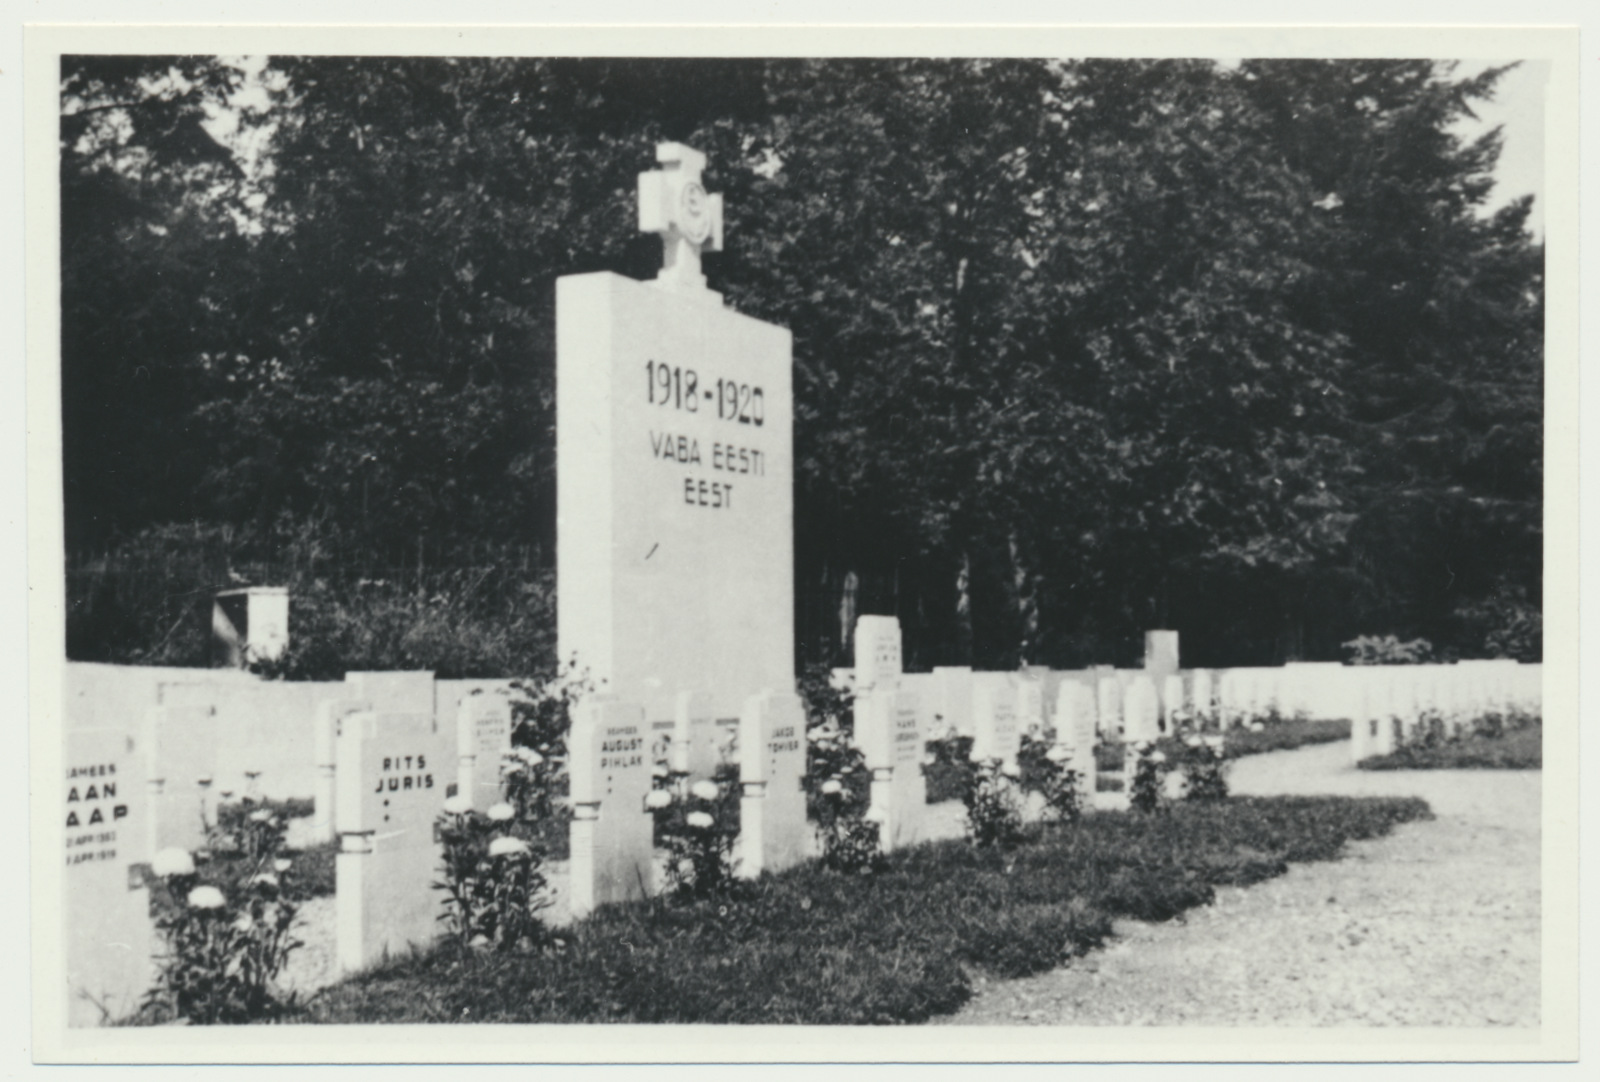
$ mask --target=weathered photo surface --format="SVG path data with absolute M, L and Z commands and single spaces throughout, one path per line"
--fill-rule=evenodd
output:
M 1299 33 L 1235 57 L 1154 37 L 913 38 L 848 58 L 838 37 L 705 36 L 697 55 L 651 56 L 593 34 L 484 36 L 443 50 L 420 32 L 359 41 L 328 31 L 100 35 L 83 28 L 34 36 L 29 178 L 53 212 L 30 219 L 30 275 L 57 300 L 31 369 L 33 511 L 57 527 L 30 573 L 58 602 L 33 624 L 36 1033 L 48 1059 L 208 1060 L 212 1026 L 230 1029 L 231 1057 L 294 1061 L 400 1059 L 1148 1059 L 1154 1032 L 1181 1058 L 1290 1059 L 1550 1059 L 1575 1049 L 1574 864 L 1551 860 L 1551 808 L 1575 810 L 1574 445 L 1575 330 L 1564 226 L 1576 212 L 1570 155 L 1550 153 L 1549 132 L 1570 136 L 1571 34 L 1525 31 L 1404 36 Z M 805 1036 L 812 1025 L 856 1027 L 833 1052 Z

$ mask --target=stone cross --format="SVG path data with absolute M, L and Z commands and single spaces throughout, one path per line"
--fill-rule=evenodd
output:
M 713 299 L 720 296 L 705 289 L 705 278 L 701 270 L 701 257 L 704 252 L 719 252 L 723 246 L 722 196 L 707 194 L 700 180 L 706 161 L 705 155 L 682 144 L 669 142 L 657 145 L 656 157 L 663 170 L 641 172 L 638 177 L 639 231 L 658 233 L 663 240 L 664 262 L 656 283 L 679 291 L 708 293 Z

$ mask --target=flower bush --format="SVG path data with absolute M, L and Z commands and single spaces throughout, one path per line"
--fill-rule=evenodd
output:
M 878 822 L 869 819 L 869 809 L 856 788 L 846 785 L 842 777 L 816 778 L 808 773 L 807 782 L 814 785 L 816 795 L 811 801 L 821 852 L 820 860 L 824 867 L 846 874 L 869 874 L 882 868 L 886 861 L 881 845 L 881 831 Z
M 807 764 L 802 786 L 807 796 L 808 818 L 821 826 L 826 817 L 841 807 L 865 809 L 870 793 L 871 776 L 862 753 L 853 742 L 851 730 L 832 717 L 827 717 L 807 730 Z M 848 794 L 849 799 L 842 802 L 825 800 L 820 787 L 830 782 L 835 783 Z
M 512 725 L 513 757 L 506 761 L 516 776 L 507 775 L 507 800 L 519 810 L 519 818 L 528 821 L 546 820 L 552 817 L 567 754 L 566 740 L 571 728 L 571 709 L 580 699 L 596 690 L 593 682 L 573 658 L 549 677 L 517 679 L 509 685 Z
M 1132 777 L 1129 788 L 1129 805 L 1132 810 L 1146 814 L 1153 814 L 1164 809 L 1163 793 L 1164 779 L 1168 769 L 1167 756 L 1153 741 L 1145 740 L 1131 744 L 1135 757 Z
M 975 764 L 966 775 L 962 798 L 966 811 L 968 834 L 973 843 L 979 846 L 1013 846 L 1022 840 L 1022 817 L 1019 796 L 1020 769 L 1014 764 L 997 759 L 987 759 Z
M 943 735 L 926 741 L 923 770 L 926 781 L 926 800 L 929 805 L 963 798 L 973 766 L 971 758 L 972 737 L 959 735 L 952 726 Z M 937 714 L 935 722 L 943 720 Z
M 682 777 L 653 788 L 644 802 L 654 819 L 656 840 L 666 851 L 665 894 L 683 900 L 727 894 L 734 886 L 733 844 L 738 831 L 737 816 L 738 786 L 730 779 L 721 782 L 704 778 L 685 788 Z
M 538 914 L 550 905 L 541 849 L 513 832 L 519 826 L 516 809 L 509 803 L 496 803 L 481 814 L 473 810 L 467 800 L 458 796 L 446 800 L 436 822 L 442 856 L 440 879 L 432 885 L 446 894 L 440 919 L 461 944 L 479 949 L 526 950 L 545 945 L 549 935 Z
M 1224 739 L 1221 735 L 1190 733 L 1184 736 L 1178 746 L 1177 763 L 1184 779 L 1184 799 L 1198 801 L 1220 801 L 1227 797 L 1228 789 L 1225 777 L 1227 757 Z
M 1055 822 L 1069 824 L 1078 822 L 1082 812 L 1082 781 L 1077 772 L 1068 765 L 1069 753 L 1065 747 L 1046 740 L 1023 736 L 1018 761 L 1021 769 L 1023 790 L 1040 793 L 1049 817 Z
M 157 979 L 145 998 L 142 1009 L 149 1017 L 200 1024 L 234 1024 L 279 1017 L 295 1008 L 294 996 L 281 996 L 275 983 L 292 952 L 303 944 L 291 934 L 297 909 L 284 895 L 284 884 L 292 864 L 268 851 L 263 860 L 272 871 L 259 871 L 233 892 L 237 905 L 221 887 L 200 880 L 194 855 L 183 849 L 165 849 L 154 855 L 149 869 L 172 900 L 155 922 L 167 949 L 157 960 Z M 264 829 L 258 836 L 271 837 Z

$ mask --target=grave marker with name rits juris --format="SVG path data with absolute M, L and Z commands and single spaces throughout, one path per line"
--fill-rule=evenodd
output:
M 371 712 L 344 716 L 336 742 L 336 818 L 340 842 L 336 863 L 337 959 L 342 973 L 364 968 L 388 956 L 431 943 L 439 933 L 439 894 L 429 887 L 438 875 L 440 852 L 434 829 L 449 785 L 457 776 L 455 727 L 439 727 L 431 714 L 388 714 Z

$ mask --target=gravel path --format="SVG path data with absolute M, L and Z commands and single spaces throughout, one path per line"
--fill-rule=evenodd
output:
M 1361 772 L 1350 767 L 1348 742 L 1244 758 L 1234 763 L 1228 780 L 1234 794 L 1416 795 L 1428 801 L 1437 819 L 1402 825 L 1386 837 L 1350 844 L 1338 862 L 1293 865 L 1287 875 L 1247 888 L 1219 888 L 1216 903 L 1162 925 L 1118 920 L 1114 944 L 1067 967 L 1028 979 L 985 984 L 959 1014 L 942 1021 L 960 1024 L 1305 1026 L 1538 1026 L 1540 1018 L 1540 774 L 1536 771 L 1449 771 Z

